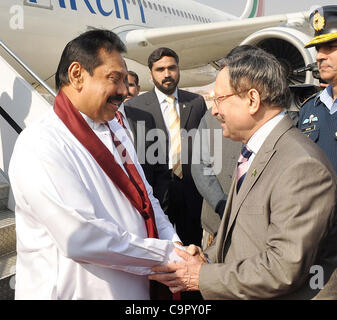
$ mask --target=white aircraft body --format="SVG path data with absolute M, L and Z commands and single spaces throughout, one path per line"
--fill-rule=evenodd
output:
M 292 74 L 293 70 L 314 62 L 314 49 L 308 50 L 302 47 L 312 36 L 308 21 L 308 11 L 285 15 L 263 16 L 264 0 L 248 0 L 245 9 L 240 18 L 191 0 L 38 0 L 0 0 L 0 39 L 43 79 L 54 87 L 54 76 L 61 53 L 67 42 L 84 31 L 95 28 L 103 28 L 111 30 L 118 34 L 129 49 L 125 57 L 129 69 L 139 73 L 142 91 L 153 87 L 147 66 L 147 58 L 155 48 L 166 46 L 175 50 L 179 54 L 182 73 L 180 87 L 188 87 L 205 85 L 214 81 L 216 75 L 215 68 L 218 60 L 222 58 L 235 46 L 241 43 L 258 45 L 275 54 L 288 70 L 288 76 L 292 83 L 310 82 L 314 81 L 310 72 L 297 76 Z M 228 5 L 235 5 L 235 1 L 228 1 Z

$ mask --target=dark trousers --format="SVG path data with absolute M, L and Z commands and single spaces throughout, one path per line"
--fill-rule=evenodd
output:
M 192 244 L 199 246 L 201 246 L 202 232 L 200 216 L 201 215 L 202 199 L 194 185 L 187 185 L 184 181 L 173 175 L 170 181 L 168 189 L 168 203 L 166 212 L 171 222 L 176 227 L 176 231 L 185 246 Z

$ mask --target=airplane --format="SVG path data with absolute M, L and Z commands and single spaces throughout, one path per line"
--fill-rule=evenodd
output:
M 240 18 L 191 0 L 30 0 L 0 0 L 0 39 L 43 79 L 54 88 L 54 76 L 61 53 L 66 43 L 84 31 L 97 28 L 109 29 L 118 34 L 128 48 L 125 58 L 129 69 L 139 73 L 141 91 L 150 90 L 153 86 L 147 66 L 147 58 L 154 49 L 164 46 L 172 48 L 179 54 L 181 74 L 180 87 L 192 87 L 205 85 L 214 81 L 219 67 L 219 61 L 235 46 L 241 44 L 250 44 L 259 46 L 272 53 L 277 57 L 287 71 L 289 82 L 293 84 L 315 82 L 311 72 L 296 74 L 292 71 L 314 62 L 315 49 L 304 49 L 304 45 L 313 36 L 308 23 L 309 11 L 282 15 L 264 16 L 264 0 L 248 0 Z M 29 78 L 30 82 L 35 82 Z

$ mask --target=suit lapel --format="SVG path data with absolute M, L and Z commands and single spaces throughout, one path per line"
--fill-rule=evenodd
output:
M 151 91 L 149 91 L 149 94 L 145 102 L 148 106 L 148 110 L 151 110 L 151 112 L 155 120 L 157 128 L 163 130 L 166 134 L 167 136 L 167 131 L 165 123 L 160 106 L 157 96 L 154 90 L 154 89 Z
M 191 111 L 191 106 L 188 101 L 186 101 L 182 91 L 180 90 L 178 90 L 178 97 L 180 116 L 180 127 L 183 128 L 185 127 Z
M 219 262 L 223 262 L 224 258 L 223 256 L 225 244 L 228 239 L 228 236 L 241 206 L 251 189 L 259 178 L 272 157 L 276 153 L 275 145 L 280 137 L 294 125 L 289 117 L 290 116 L 285 116 L 273 130 L 267 138 L 258 152 L 247 172 L 246 176 L 238 194 L 237 193 L 235 204 L 233 201 L 233 193 L 236 192 L 236 169 L 234 170 L 232 183 L 227 202 L 225 211 L 219 230 L 220 234 L 219 235 L 221 239 L 217 239 L 217 258 Z
M 226 241 L 229 231 L 234 221 L 243 202 L 254 185 L 259 178 L 269 161 L 275 152 L 275 150 L 269 150 L 263 153 L 259 151 L 247 172 L 246 176 L 242 184 L 239 192 L 236 197 L 236 200 L 231 209 L 232 209 L 227 228 L 225 240 Z M 233 184 L 236 186 L 236 177 Z M 236 192 L 236 188 L 234 188 L 233 192 Z

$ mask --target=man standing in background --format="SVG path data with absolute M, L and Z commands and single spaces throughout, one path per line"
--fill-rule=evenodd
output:
M 164 133 L 165 137 L 159 153 L 166 155 L 165 160 L 166 174 L 161 179 L 160 184 L 165 187 L 165 193 L 161 195 L 159 199 L 164 211 L 175 225 L 177 232 L 185 245 L 192 243 L 200 245 L 202 233 L 200 218 L 202 202 L 202 198 L 196 188 L 191 175 L 192 144 L 192 137 L 184 133 L 197 128 L 207 108 L 202 96 L 186 91 L 177 88 L 180 79 L 179 58 L 175 52 L 168 48 L 158 48 L 148 57 L 148 65 L 155 88 L 126 102 L 124 106 L 131 106 L 153 115 L 156 127 Z

